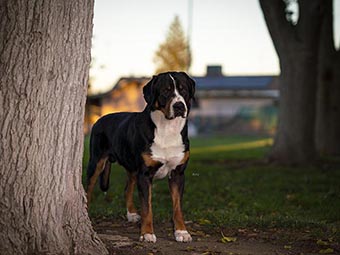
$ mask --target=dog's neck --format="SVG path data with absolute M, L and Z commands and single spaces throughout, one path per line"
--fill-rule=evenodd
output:
M 154 110 L 156 111 L 151 111 L 151 114 L 150 114 L 152 122 L 154 123 L 156 127 L 158 132 L 165 132 L 163 133 L 168 134 L 175 133 L 180 134 L 184 127 L 186 122 L 186 118 L 181 117 L 177 117 L 173 119 L 169 120 L 170 119 L 165 118 L 164 113 L 159 110 Z

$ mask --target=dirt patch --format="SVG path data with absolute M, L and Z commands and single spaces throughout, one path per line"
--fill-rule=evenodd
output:
M 285 254 L 289 255 L 302 254 L 319 254 L 323 251 L 329 252 L 329 254 L 340 254 L 340 245 L 335 242 L 320 245 L 312 238 L 308 235 L 308 231 L 286 233 L 284 230 L 273 229 L 265 231 L 242 229 L 218 229 L 190 222 L 186 225 L 193 238 L 193 242 L 189 243 L 178 243 L 174 240 L 172 227 L 170 223 L 155 223 L 155 233 L 158 241 L 154 244 L 139 242 L 139 224 L 128 223 L 122 219 L 95 219 L 94 226 L 101 239 L 104 241 L 111 254 L 137 255 L 141 254 L 150 255 L 156 255 L 160 254 L 164 255 L 181 254 L 196 255 L 200 254 L 209 255 L 218 254 L 249 255 L 260 255 Z M 224 242 L 222 242 L 222 231 L 225 238 Z

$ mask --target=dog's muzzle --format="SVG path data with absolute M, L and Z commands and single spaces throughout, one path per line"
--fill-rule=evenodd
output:
M 173 106 L 174 117 L 181 117 L 185 118 L 186 116 L 186 108 L 184 104 L 185 103 L 180 102 L 176 102 Z

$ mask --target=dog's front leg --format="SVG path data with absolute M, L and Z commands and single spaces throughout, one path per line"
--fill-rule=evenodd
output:
M 177 167 L 174 171 L 172 171 L 171 177 L 168 182 L 172 200 L 173 208 L 173 213 L 174 233 L 176 241 L 181 242 L 191 242 L 192 238 L 186 229 L 183 216 L 181 207 L 185 181 L 184 171 L 185 165 L 182 165 Z
M 143 171 L 138 174 L 137 178 L 137 182 L 140 200 L 141 202 L 141 215 L 142 219 L 141 224 L 141 232 L 140 241 L 151 242 L 155 243 L 156 241 L 156 237 L 154 233 L 153 227 L 152 204 L 151 199 L 152 201 L 152 195 L 151 191 L 152 185 L 152 180 L 150 176 L 148 171 Z

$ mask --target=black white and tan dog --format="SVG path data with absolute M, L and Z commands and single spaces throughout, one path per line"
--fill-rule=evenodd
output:
M 187 120 L 195 90 L 195 83 L 185 72 L 167 72 L 154 76 L 143 88 L 144 99 L 148 103 L 142 112 L 128 113 L 124 112 L 105 115 L 96 122 L 92 129 L 90 143 L 90 158 L 87 173 L 87 198 L 89 203 L 94 186 L 98 177 L 100 178 L 100 186 L 103 191 L 107 191 L 109 184 L 109 179 L 111 163 L 117 162 L 126 169 L 128 177 L 125 193 L 128 221 L 133 222 L 141 221 L 141 230 L 140 241 L 156 242 L 153 226 L 151 195 L 152 180 L 168 177 L 168 181 L 173 207 L 174 238 L 179 242 L 190 242 L 192 239 L 185 226 L 181 206 L 185 178 L 184 174 L 189 158 L 188 121 Z M 141 206 L 141 216 L 139 216 L 133 202 L 133 193 L 135 184 L 137 184 Z

